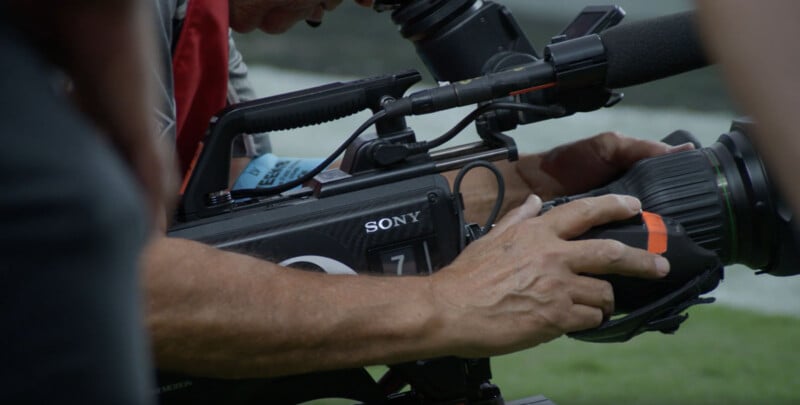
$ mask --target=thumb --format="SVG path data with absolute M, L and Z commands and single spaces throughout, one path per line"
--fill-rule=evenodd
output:
M 542 206 L 542 201 L 540 197 L 532 193 L 523 204 L 513 210 L 509 211 L 494 227 L 491 232 L 496 233 L 501 233 L 506 231 L 509 227 L 526 219 L 538 216 Z

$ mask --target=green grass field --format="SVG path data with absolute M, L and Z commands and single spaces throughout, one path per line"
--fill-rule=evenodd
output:
M 745 404 L 800 404 L 800 386 L 797 382 L 800 370 L 800 319 L 781 316 L 768 316 L 716 305 L 706 305 L 689 309 L 690 317 L 675 335 L 652 333 L 639 336 L 626 343 L 608 344 L 587 343 L 564 338 L 524 351 L 492 359 L 493 382 L 499 386 L 508 401 L 540 394 L 544 395 L 559 405 L 588 405 L 635 404 L 652 405 L 681 404 L 685 405 L 720 404 L 734 405 Z M 316 401 L 315 404 L 347 404 L 338 401 Z M 382 370 L 376 367 L 373 372 L 379 375 Z
M 766 316 L 720 306 L 707 305 L 690 309 L 690 317 L 675 335 L 649 333 L 622 344 L 591 344 L 565 338 L 522 352 L 493 359 L 494 382 L 499 385 L 508 400 L 542 393 L 559 405 L 623 404 L 800 404 L 800 393 L 797 382 L 800 371 L 800 319 L 777 316 Z

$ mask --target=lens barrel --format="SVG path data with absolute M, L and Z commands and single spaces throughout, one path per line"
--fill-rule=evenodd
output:
M 786 276 L 800 273 L 800 261 L 798 257 L 798 237 L 790 210 L 785 205 L 772 184 L 764 165 L 747 135 L 752 129 L 753 123 L 746 119 L 735 120 L 729 132 L 722 135 L 709 147 L 646 159 L 639 162 L 622 176 L 605 187 L 580 196 L 569 197 L 561 201 L 610 193 L 633 195 L 641 200 L 643 209 L 677 221 L 696 244 L 717 254 L 723 264 L 740 264 L 775 275 Z

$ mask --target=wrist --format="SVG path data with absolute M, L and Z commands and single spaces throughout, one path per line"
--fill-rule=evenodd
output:
M 557 196 L 565 194 L 563 188 L 560 183 L 547 172 L 542 169 L 542 162 L 546 160 L 548 153 L 543 151 L 543 153 L 523 155 L 519 159 L 514 165 L 517 177 L 520 179 L 520 183 L 526 187 L 530 194 L 537 194 L 544 202 Z
M 437 349 L 439 353 L 445 353 L 449 355 L 457 355 L 471 352 L 471 349 L 481 342 L 474 341 L 476 338 L 475 331 L 480 330 L 479 325 L 471 325 L 478 316 L 474 310 L 465 305 L 460 297 L 465 287 L 464 280 L 460 281 L 454 277 L 463 278 L 470 278 L 457 260 L 428 278 L 428 292 L 431 302 L 430 306 L 437 317 L 438 330 L 432 340 L 438 344 Z
M 456 336 L 451 336 L 452 328 L 449 322 L 450 315 L 437 299 L 436 294 L 434 276 L 409 276 L 401 279 L 389 280 L 385 288 L 393 290 L 400 295 L 400 299 L 392 299 L 394 310 L 394 315 L 386 318 L 393 324 L 392 329 L 399 333 L 397 345 L 398 352 L 388 355 L 392 357 L 396 356 L 399 361 L 415 360 L 441 356 L 448 353 L 452 345 L 452 339 Z M 397 281 L 403 283 L 402 287 L 397 285 Z

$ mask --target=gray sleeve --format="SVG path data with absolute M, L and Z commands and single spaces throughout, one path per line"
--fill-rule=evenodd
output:
M 228 103 L 233 104 L 251 100 L 256 98 L 256 94 L 248 78 L 248 69 L 243 60 L 242 56 L 236 47 L 233 37 L 229 35 L 229 71 L 228 94 Z M 233 156 L 236 157 L 251 156 L 250 157 L 262 155 L 271 151 L 271 144 L 267 133 L 262 133 L 258 134 L 246 135 L 236 138 L 233 145 Z
M 176 116 L 173 89 L 173 81 L 171 65 L 174 23 L 176 16 L 176 11 L 179 6 L 185 6 L 185 1 L 180 0 L 153 0 L 155 16 L 157 43 L 156 42 L 157 60 L 153 67 L 153 73 L 158 82 L 157 93 L 158 100 L 155 109 L 156 132 L 165 143 L 174 146 L 176 138 Z

